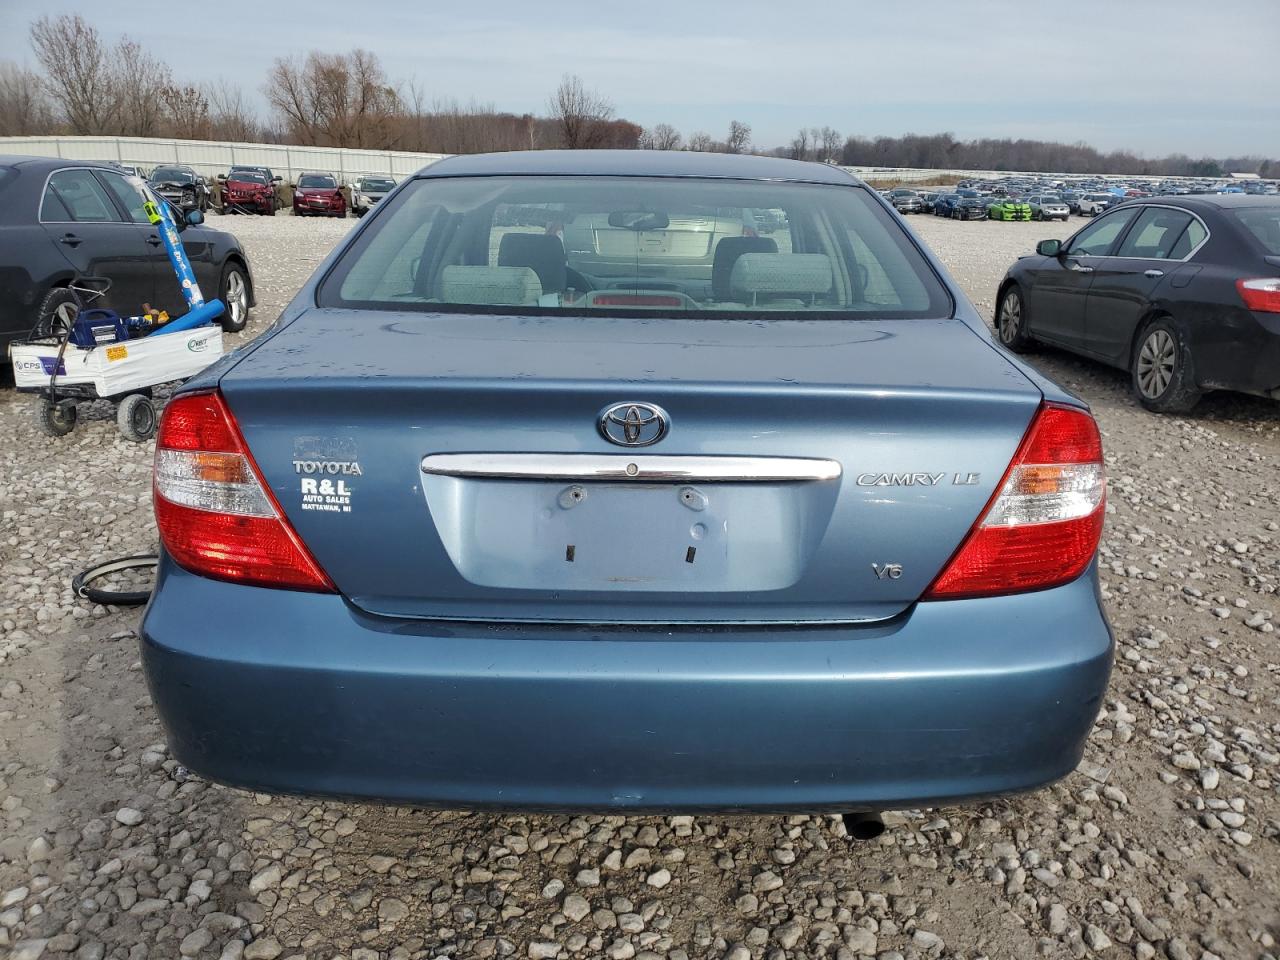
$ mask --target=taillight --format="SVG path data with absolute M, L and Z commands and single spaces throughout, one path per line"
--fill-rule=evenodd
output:
M 300 590 L 333 592 L 332 583 L 296 535 L 262 479 L 233 418 L 219 392 L 186 394 L 172 399 L 165 408 L 158 431 L 154 472 L 153 501 L 161 542 L 178 565 L 203 576 L 240 583 Z
M 594 296 L 591 301 L 592 306 L 623 306 L 646 307 L 666 306 L 677 307 L 683 306 L 683 300 L 678 295 L 610 293 Z
M 999 488 L 963 543 L 924 595 L 926 601 L 997 595 L 1049 588 L 1071 581 L 1084 572 L 1096 552 L 1102 530 L 1105 499 L 1105 477 L 1100 436 L 1093 417 L 1080 409 L 1054 404 L 1042 405 L 1013 459 Z
M 1236 287 L 1247 308 L 1257 312 L 1280 313 L 1280 278 L 1255 278 L 1236 280 Z

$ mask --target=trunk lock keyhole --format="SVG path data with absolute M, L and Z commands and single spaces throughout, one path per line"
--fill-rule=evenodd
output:
M 559 505 L 564 509 L 570 509 L 587 499 L 588 493 L 585 487 L 576 484 L 562 490 L 558 498 Z
M 708 498 L 698 490 L 690 486 L 680 487 L 677 493 L 678 498 L 681 504 L 690 509 L 696 511 L 704 511 L 708 503 Z

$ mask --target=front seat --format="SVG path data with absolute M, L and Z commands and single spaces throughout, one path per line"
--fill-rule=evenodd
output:
M 733 297 L 730 287 L 730 279 L 738 258 L 747 253 L 778 253 L 778 246 L 773 239 L 765 237 L 725 237 L 716 244 L 713 263 L 712 278 L 712 296 L 719 301 L 732 301 Z
M 499 241 L 498 266 L 528 267 L 536 273 L 544 293 L 561 293 L 567 288 L 567 259 L 562 241 L 558 236 L 547 234 L 508 233 Z

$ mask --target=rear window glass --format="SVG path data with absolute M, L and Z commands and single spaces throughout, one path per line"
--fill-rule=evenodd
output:
M 1237 219 L 1270 255 L 1280 256 L 1280 208 L 1262 207 L 1258 208 L 1231 211 Z
M 943 285 L 900 225 L 861 187 L 684 178 L 485 177 L 481 178 L 427 178 L 409 183 L 343 255 L 319 289 L 321 305 L 382 309 L 461 310 L 530 314 L 653 311 L 665 314 L 706 315 L 781 313 L 821 317 L 948 317 L 953 305 Z

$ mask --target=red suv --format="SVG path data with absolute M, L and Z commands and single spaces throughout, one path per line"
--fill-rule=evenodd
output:
M 253 171 L 236 170 L 228 174 L 222 185 L 222 209 L 224 213 L 247 212 L 251 211 L 270 216 L 275 215 L 275 187 L 264 174 Z
M 316 215 L 343 218 L 347 213 L 347 203 L 334 176 L 327 174 L 313 174 L 302 174 L 298 179 L 293 198 L 293 211 L 296 216 L 305 216 Z

